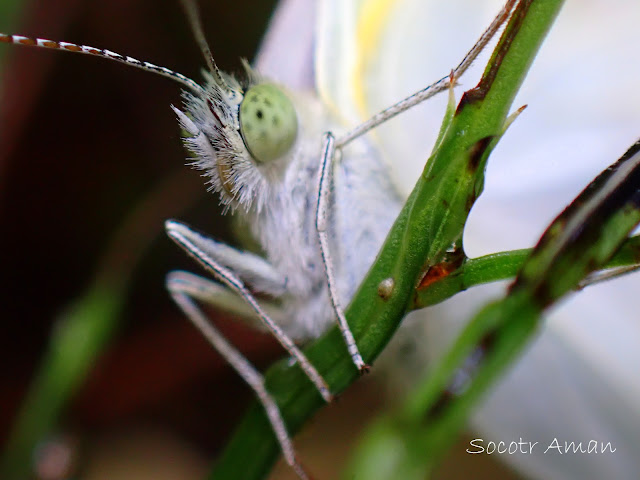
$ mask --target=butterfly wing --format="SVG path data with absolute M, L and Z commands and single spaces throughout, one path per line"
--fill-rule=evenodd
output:
M 314 35 L 314 28 L 316 17 L 314 0 L 282 0 L 276 9 L 271 20 L 269 28 L 262 41 L 261 46 L 254 63 L 258 71 L 263 75 L 292 89 L 307 90 L 314 88 L 315 82 L 313 69 Z

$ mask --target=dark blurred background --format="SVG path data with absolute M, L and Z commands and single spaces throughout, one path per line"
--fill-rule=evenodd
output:
M 60 431 L 66 443 L 81 452 L 84 478 L 109 478 L 110 460 L 131 465 L 119 478 L 175 478 L 200 478 L 251 398 L 250 392 L 179 313 L 165 294 L 164 277 L 172 268 L 199 269 L 162 234 L 162 219 L 176 216 L 221 239 L 231 240 L 227 219 L 221 217 L 216 198 L 207 193 L 198 173 L 184 167 L 186 154 L 181 145 L 177 123 L 169 105 L 180 105 L 180 87 L 167 79 L 110 62 L 84 56 L 16 47 L 2 47 L 0 73 L 0 305 L 0 379 L 0 443 L 4 438 L 45 349 L 56 316 L 88 290 L 98 273 L 112 268 L 114 236 L 119 232 L 114 263 L 133 265 L 125 307 L 114 335 L 64 416 Z M 105 48 L 177 70 L 198 81 L 203 62 L 177 1 L 117 0 L 110 2 L 33 0 L 22 2 L 18 18 L 10 25 L 0 24 L 0 30 Z M 202 19 L 217 64 L 225 71 L 240 72 L 240 57 L 252 59 L 275 1 L 243 0 L 228 2 L 208 0 L 202 4 Z M 298 441 L 306 451 L 307 465 L 322 464 L 332 457 L 337 465 L 347 454 L 340 442 L 330 441 L 330 418 L 344 429 L 340 437 L 347 443 L 381 404 L 380 390 L 370 382 L 363 382 L 313 425 Z M 218 321 L 227 335 L 261 368 L 282 354 L 273 341 L 221 316 Z M 283 478 L 292 472 L 282 468 L 273 478 Z M 315 466 L 313 471 L 322 478 L 332 478 Z M 141 255 L 126 249 L 133 243 Z M 177 469 L 161 467 L 169 460 Z M 476 461 L 472 467 L 477 475 L 481 467 Z

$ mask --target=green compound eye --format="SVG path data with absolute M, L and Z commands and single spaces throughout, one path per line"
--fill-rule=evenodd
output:
M 241 132 L 245 145 L 254 159 L 260 163 L 270 162 L 279 158 L 288 152 L 296 138 L 298 125 L 295 110 L 292 103 L 277 86 L 266 84 L 261 84 L 250 88 L 245 94 L 240 107 L 239 123 Z

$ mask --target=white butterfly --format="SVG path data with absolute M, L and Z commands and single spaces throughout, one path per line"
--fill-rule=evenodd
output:
M 443 35 L 437 28 L 437 20 L 432 29 L 424 28 L 440 16 L 429 10 L 430 4 L 423 2 L 388 2 L 389 13 L 383 17 L 372 14 L 365 23 L 371 22 L 374 33 L 378 37 L 377 41 L 364 43 L 354 36 L 361 12 L 354 7 L 363 7 L 369 2 L 324 2 L 324 9 L 319 18 L 316 58 L 316 70 L 318 86 L 324 100 L 329 104 L 347 121 L 354 124 L 372 113 L 423 86 L 425 82 L 440 76 L 450 68 L 452 59 L 460 58 L 468 46 L 472 44 L 480 28 L 466 30 L 463 24 L 446 43 L 451 46 L 460 42 L 461 48 L 459 52 L 453 53 L 437 46 Z M 523 145 L 531 145 L 531 131 L 526 131 L 526 115 L 523 120 L 519 120 L 515 132 L 524 133 L 525 138 L 519 141 L 511 140 L 512 132 L 503 140 L 490 164 L 486 190 L 473 216 L 467 231 L 466 246 L 468 252 L 472 254 L 486 253 L 502 249 L 529 246 L 550 218 L 600 169 L 600 165 L 595 166 L 579 180 L 578 176 L 579 170 L 574 164 L 564 172 L 556 172 L 556 187 L 564 190 L 567 178 L 574 190 L 565 192 L 556 199 L 548 198 L 549 176 L 545 168 L 540 167 L 540 159 L 580 158 L 583 162 L 587 155 L 575 154 L 575 150 L 571 150 L 571 156 L 555 154 L 544 149 L 547 145 L 539 146 L 540 155 L 532 155 L 534 147 L 523 148 Z M 415 177 L 431 145 L 425 138 L 425 129 L 437 133 L 438 115 L 419 123 L 415 118 L 423 118 L 424 111 L 417 111 L 408 113 L 377 133 L 377 140 L 381 142 L 387 155 L 395 161 L 412 158 L 417 160 L 414 169 L 394 165 L 394 172 L 408 172 L 407 179 L 397 178 L 395 183 L 406 191 Z M 289 31 L 286 43 L 279 44 L 276 39 L 267 52 L 275 52 L 281 58 L 290 60 L 287 66 L 274 67 L 272 61 L 263 56 L 259 64 L 264 75 L 274 72 L 276 79 L 290 73 L 288 65 L 294 65 L 293 78 L 309 80 L 311 47 L 310 36 L 303 35 L 305 41 L 293 42 Z M 560 364 L 578 359 L 576 368 L 583 370 L 592 357 L 585 354 L 584 345 L 574 345 L 575 350 L 567 350 L 567 343 L 577 335 L 573 330 L 570 336 L 559 327 L 561 347 L 555 349 L 563 359 Z M 486 24 L 491 16 L 497 9 L 497 2 L 475 2 L 465 5 L 467 15 L 459 20 L 460 24 L 467 22 L 480 26 Z M 530 225 L 516 226 L 516 222 L 528 217 L 516 208 L 528 201 L 527 192 L 535 202 L 535 206 L 540 206 L 540 195 L 549 200 L 547 210 L 536 216 L 540 221 Z M 633 384 L 633 372 L 628 372 L 634 362 L 630 362 L 624 366 L 598 365 L 602 370 L 595 374 L 596 379 L 611 375 L 610 368 L 620 372 L 619 379 L 626 378 L 626 384 L 631 386 L 637 394 L 637 383 Z M 525 182 L 518 184 L 511 169 L 523 158 L 535 159 L 536 166 L 533 170 L 524 162 L 522 177 L 539 181 L 533 188 L 522 189 Z M 480 417 L 488 424 L 483 426 L 486 432 L 496 427 L 497 435 L 510 435 L 502 430 L 497 430 L 501 416 L 493 414 Z M 600 159 L 605 166 L 616 155 L 611 152 L 611 146 L 602 142 Z M 616 153 L 624 148 L 634 136 L 625 136 L 622 128 L 612 134 L 619 136 L 619 147 Z M 428 343 L 441 344 L 444 333 L 429 332 L 424 339 Z M 631 335 L 638 332 L 624 320 L 633 317 L 629 315 L 613 319 L 625 324 L 621 328 L 631 329 Z M 577 331 L 581 333 L 588 318 L 581 315 L 574 317 L 578 326 Z M 301 15 L 296 17 L 296 28 L 311 31 Z M 506 188 L 491 175 L 491 169 L 506 180 L 503 184 L 520 186 Z M 458 12 L 462 11 L 460 3 L 450 2 L 441 8 L 450 8 Z M 562 76 L 556 67 L 543 84 Z M 497 393 L 493 405 L 500 405 L 499 411 L 502 415 L 506 411 Z M 566 432 L 576 424 L 568 415 L 561 417 L 569 422 Z M 590 395 L 581 395 L 580 400 L 590 404 L 594 397 Z M 357 88 L 354 79 L 354 75 L 367 86 L 363 89 Z M 550 406 L 561 405 L 559 401 L 545 406 L 543 410 L 551 416 Z M 535 358 L 527 363 L 539 369 L 540 362 Z M 459 312 L 459 298 L 449 303 Z M 520 382 L 531 388 L 530 378 L 521 378 Z M 283 45 L 295 47 L 290 54 L 285 54 Z M 584 371 L 579 371 L 578 377 L 571 377 L 571 381 L 585 377 Z M 449 329 L 452 315 L 448 313 L 445 329 Z M 431 41 L 424 39 L 424 30 L 433 36 Z M 431 47 L 434 55 L 423 53 L 425 47 Z M 602 326 L 602 319 L 591 316 L 594 322 Z M 514 427 L 515 422 L 509 421 L 517 436 L 520 427 Z M 586 138 L 595 141 L 600 137 L 594 134 Z M 441 112 L 436 106 L 430 106 L 429 111 Z M 508 159 L 507 166 L 500 162 L 499 157 Z M 577 143 L 586 144 L 581 133 Z M 533 423 L 542 428 L 537 415 Z M 630 114 L 635 111 L 627 105 L 623 105 Z M 536 140 L 548 137 L 542 133 L 536 136 Z M 595 159 L 594 148 L 586 148 Z M 420 61 L 416 50 L 425 58 L 425 62 Z M 587 332 L 582 338 L 587 341 L 591 333 Z M 516 389 L 522 392 L 526 391 L 521 384 Z M 508 405 L 514 402 L 510 391 Z M 576 119 L 583 120 L 589 117 L 577 115 Z M 623 87 L 616 83 L 618 91 L 624 91 Z M 485 239 L 486 232 L 491 232 L 491 238 Z M 550 116 L 557 119 L 559 111 Z M 545 118 L 541 123 L 546 122 L 549 116 L 540 115 Z M 553 426 L 558 427 L 554 414 Z M 485 409 L 491 410 L 491 400 Z M 428 328 L 433 329 L 433 322 L 429 322 Z M 542 59 L 548 49 L 543 48 Z M 427 65 L 432 67 L 432 71 L 426 71 Z M 515 384 L 514 380 L 503 385 Z M 514 200 L 513 193 L 520 194 Z M 540 343 L 544 342 L 547 337 L 543 336 Z M 525 398 L 533 398 L 528 392 Z M 466 39 L 461 37 L 465 34 L 470 35 Z M 518 213 L 511 215 L 509 209 Z M 509 144 L 512 150 L 507 155 Z M 589 414 L 594 409 L 589 405 Z M 552 333 L 556 331 L 554 321 Z M 545 370 L 544 377 L 550 376 Z M 311 11 L 303 7 L 303 12 Z M 438 62 L 438 54 L 443 62 Z M 602 336 L 594 336 L 600 341 Z M 527 422 L 524 432 L 531 422 Z M 531 99 L 522 100 L 533 103 Z M 616 381 L 614 387 L 621 385 Z M 596 410 L 595 416 L 602 412 Z M 354 67 L 360 64 L 360 70 Z M 622 409 L 619 413 L 628 413 Z M 627 464 L 619 468 L 628 468 Z M 487 213 L 483 215 L 483 207 Z M 565 464 L 558 468 L 566 468 Z M 435 348 L 426 350 L 432 352 Z

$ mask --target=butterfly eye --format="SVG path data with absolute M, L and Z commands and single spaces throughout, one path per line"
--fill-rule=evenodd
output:
M 248 89 L 240 106 L 240 114 L 239 118 L 241 135 L 250 154 L 259 163 L 266 163 L 280 158 L 290 150 L 296 138 L 298 125 L 295 110 L 292 103 L 278 87 L 268 84 L 259 84 Z

